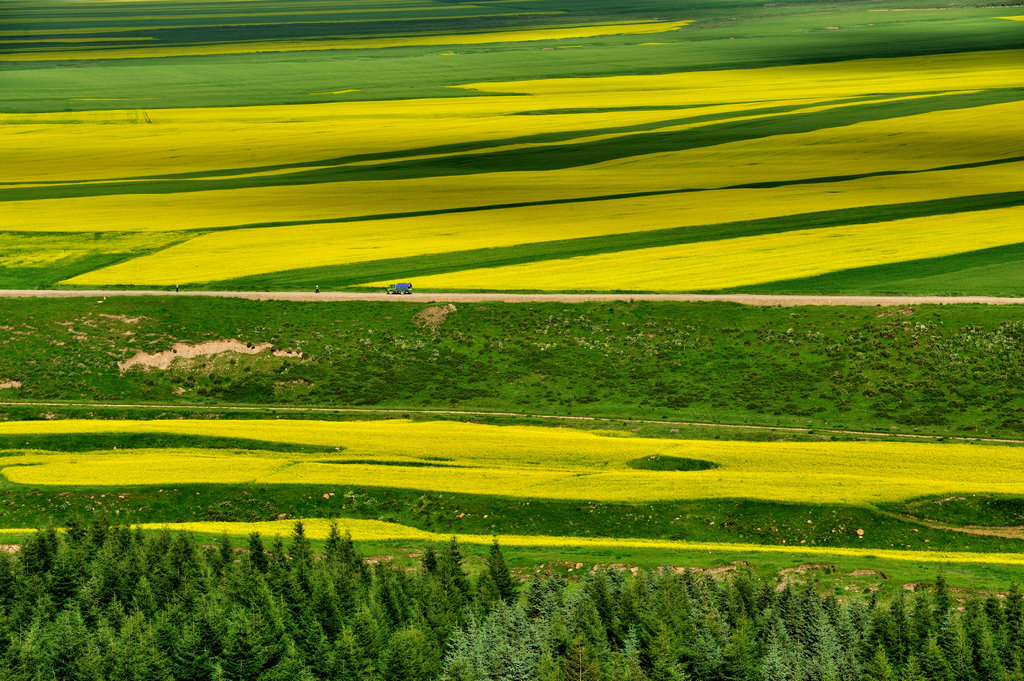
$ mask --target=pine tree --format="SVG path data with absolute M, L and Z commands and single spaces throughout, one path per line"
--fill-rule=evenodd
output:
M 1008 653 L 1015 657 L 1019 657 L 1024 647 L 1024 598 L 1021 594 L 1017 584 L 1013 584 L 1007 597 L 1006 604 L 1006 622 Z
M 974 678 L 978 681 L 1003 681 L 1004 671 L 990 628 L 983 622 L 980 626 L 979 638 L 975 658 L 975 666 L 976 674 Z
M 650 671 L 649 676 L 652 681 L 684 681 L 687 677 L 680 656 L 679 648 L 670 628 L 666 623 L 662 622 L 658 627 L 657 632 L 653 638 L 650 649 Z
M 478 631 L 477 651 L 483 676 L 498 681 L 531 681 L 533 672 L 536 667 L 541 648 L 537 630 L 518 608 L 513 608 L 500 599 Z
M 940 622 L 949 614 L 953 607 L 953 600 L 943 573 L 940 571 L 937 576 L 934 588 L 934 594 L 935 618 Z
M 268 561 L 265 548 L 259 533 L 254 530 L 249 536 L 248 543 L 249 559 L 250 563 L 255 570 L 262 573 L 266 572 L 268 568 Z
M 441 671 L 440 649 L 417 626 L 410 626 L 397 631 L 394 635 L 390 650 L 384 665 L 384 678 L 408 681 L 433 681 Z
M 131 604 L 132 609 L 140 611 L 148 618 L 153 617 L 158 608 L 157 598 L 146 576 L 142 575 L 139 579 L 136 585 L 135 592 L 132 597 Z
M 425 548 L 421 563 L 423 570 L 428 574 L 432 574 L 437 571 L 438 560 L 436 550 L 432 544 Z
M 625 636 L 622 648 L 615 651 L 611 659 L 611 665 L 609 677 L 618 681 L 649 681 L 649 678 L 643 670 L 635 632 L 629 630 Z
M 213 565 L 215 572 L 219 572 L 234 561 L 234 552 L 229 538 L 225 531 L 218 540 L 217 546 L 216 561 Z
M 898 681 L 896 672 L 891 665 L 886 655 L 885 651 L 881 646 L 877 646 L 874 653 L 865 666 L 863 676 L 864 681 Z
M 324 545 L 324 558 L 329 563 L 336 564 L 341 562 L 342 542 L 342 538 L 338 526 L 336 522 L 331 522 L 328 536 Z
M 922 672 L 929 681 L 955 681 L 952 670 L 934 636 L 928 638 L 920 655 L 919 662 Z
M 277 665 L 283 657 L 288 642 L 285 638 L 280 616 L 274 609 L 249 611 L 236 609 L 229 616 L 220 663 L 225 681 L 246 681 L 259 678 L 261 674 Z
M 292 642 L 288 641 L 281 658 L 277 663 L 264 671 L 258 676 L 256 681 L 317 681 L 311 672 L 302 662 L 301 657 Z
M 60 609 L 77 594 L 79 586 L 83 580 L 85 556 L 73 551 L 67 543 L 62 542 L 58 549 L 52 568 L 48 576 L 48 584 L 50 593 L 56 607 Z
M 558 678 L 562 681 L 602 681 L 604 677 L 600 667 L 593 655 L 583 636 L 577 636 L 572 642 L 564 657 L 559 664 L 559 674 Z
M 438 560 L 437 575 L 438 581 L 444 594 L 462 602 L 468 602 L 471 598 L 471 589 L 469 579 L 463 568 L 464 559 L 459 544 L 454 536 L 445 546 Z
M 506 563 L 496 538 L 492 544 L 487 564 L 487 569 L 481 573 L 477 590 L 482 604 L 488 608 L 498 601 L 503 601 L 510 603 L 514 601 L 517 593 L 517 585 Z
M 296 521 L 293 527 L 292 537 L 291 542 L 289 547 L 292 559 L 294 564 L 302 568 L 308 568 L 312 560 L 312 553 L 310 541 L 306 535 L 303 523 L 300 521 Z
M 819 616 L 819 621 L 815 641 L 814 657 L 811 668 L 815 670 L 815 676 L 825 681 L 838 681 L 841 676 L 842 664 L 844 660 L 843 652 L 838 642 L 829 618 L 823 610 Z
M 441 681 L 482 681 L 485 677 L 482 660 L 483 656 L 484 637 L 482 633 L 482 629 L 475 617 L 470 617 L 466 626 L 455 631 L 449 641 L 448 650 L 444 660 Z
M 11 661 L 14 672 L 11 681 L 40 681 L 45 679 L 49 666 L 43 641 L 42 622 L 37 618 L 19 638 L 14 641 L 10 653 Z
M 528 618 L 536 618 L 546 614 L 545 602 L 546 604 L 544 583 L 539 573 L 535 573 L 527 584 L 525 591 L 525 597 L 524 612 Z
M 900 681 L 936 681 L 927 676 L 922 669 L 915 654 L 910 654 L 903 674 Z
M 352 629 L 345 626 L 334 643 L 332 663 L 332 674 L 326 678 L 333 679 L 343 679 L 347 681 L 370 681 L 377 678 L 376 671 L 376 660 L 369 656 L 358 642 Z
M 726 645 L 723 649 L 723 678 L 727 681 L 755 681 L 758 675 L 757 670 L 757 663 L 758 651 L 754 636 L 753 625 L 745 613 L 745 608 Z M 751 603 L 753 602 L 751 589 Z
M 211 653 L 207 647 L 198 624 L 194 622 L 188 622 L 179 629 L 179 633 L 171 642 L 169 657 L 170 670 L 175 681 L 204 681 L 212 675 L 212 666 Z
M 172 681 L 169 661 L 156 645 L 153 629 L 141 613 L 136 612 L 128 617 L 118 635 L 110 654 L 111 664 L 107 672 L 106 681 Z
M 723 678 L 723 660 L 721 647 L 709 627 L 702 627 L 697 637 L 695 653 L 693 663 L 693 671 L 695 676 L 703 681 L 716 681 Z
M 61 612 L 53 623 L 43 628 L 41 639 L 44 657 L 51 672 L 56 679 L 72 679 L 77 677 L 79 661 L 85 654 L 89 636 L 80 612 L 76 607 Z
M 792 681 L 794 675 L 780 645 L 774 642 L 769 645 L 765 654 L 761 661 L 759 668 L 761 681 Z
M 559 666 L 550 650 L 543 650 L 538 660 L 537 668 L 533 681 L 561 681 L 560 670 Z
M 973 673 L 973 650 L 961 618 L 950 613 L 939 630 L 938 639 L 939 644 L 955 678 L 959 681 L 967 681 Z

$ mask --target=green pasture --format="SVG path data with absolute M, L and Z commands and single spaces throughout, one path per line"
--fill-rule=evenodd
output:
M 694 19 L 694 24 L 674 33 L 633 36 L 614 36 L 533 43 L 500 43 L 443 47 L 411 47 L 333 52 L 297 52 L 94 61 L 88 62 L 0 62 L 0 88 L 6 93 L 0 111 L 53 111 L 140 106 L 148 108 L 296 103 L 324 101 L 470 95 L 447 86 L 479 81 L 555 77 L 575 77 L 752 67 L 876 57 L 888 57 L 1020 47 L 1024 25 L 997 19 L 1009 9 L 988 7 L 979 2 L 958 3 L 947 11 L 884 12 L 875 3 L 800 3 L 706 2 L 680 4 L 665 0 L 643 3 L 550 0 L 459 5 L 426 0 L 418 8 L 386 13 L 370 9 L 343 13 L 345 5 L 297 5 L 292 15 L 258 16 L 261 10 L 282 8 L 276 3 L 208 3 L 159 6 L 161 19 L 148 19 L 153 5 L 126 2 L 113 12 L 108 4 L 70 6 L 56 3 L 7 2 L 0 32 L 33 31 L 30 42 L 0 45 L 0 55 L 32 47 L 53 47 L 46 39 L 136 36 L 144 46 L 322 38 L 326 36 L 419 35 L 432 32 L 461 33 L 613 21 Z M 929 8 L 927 0 L 900 3 L 900 9 Z M 133 43 L 109 42 L 103 48 L 132 47 Z M 340 95 L 312 94 L 343 89 L 358 90 Z M 211 19 L 189 18 L 192 13 L 216 15 Z
M 22 388 L 0 391 L 7 401 L 56 401 L 215 407 L 343 407 L 477 410 L 870 431 L 959 436 L 1019 438 L 1024 426 L 1024 310 L 1016 307 L 964 306 L 920 306 L 904 312 L 890 308 L 760 308 L 730 304 L 638 303 L 460 304 L 436 330 L 418 326 L 413 319 L 428 303 L 295 303 L 168 297 L 86 299 L 4 299 L 0 306 L 0 381 L 22 381 Z M 177 363 L 166 371 L 130 370 L 122 374 L 116 364 L 141 351 L 165 351 L 175 344 L 230 338 L 304 351 L 302 362 L 263 354 L 200 358 Z

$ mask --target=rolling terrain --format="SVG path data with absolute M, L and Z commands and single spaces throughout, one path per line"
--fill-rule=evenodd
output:
M 876 570 L 882 587 L 931 579 L 940 565 L 954 585 L 1001 585 L 1018 571 L 1024 491 L 1019 484 L 1021 313 L 1017 306 L 813 307 L 767 308 L 718 302 L 430 303 L 254 301 L 199 296 L 6 298 L 0 358 L 3 410 L 0 524 L 13 542 L 31 527 L 105 517 L 146 528 L 175 527 L 243 542 L 250 532 L 290 534 L 289 519 L 308 519 L 310 539 L 322 541 L 333 519 L 367 551 L 397 555 L 454 534 L 472 555 L 498 535 L 516 564 L 555 560 L 708 566 L 744 559 L 767 574 L 803 564 L 839 566 L 830 580 L 847 583 L 853 570 Z
M 974 296 L 977 302 L 1024 296 L 1021 9 L 967 1 L 938 8 L 929 3 L 576 2 L 572 0 L 462 2 L 51 2 L 8 0 L 0 7 L 0 287 L 83 297 L 0 299 L 0 434 L 5 452 L 0 522 L 15 540 L 33 527 L 99 516 L 148 528 L 171 522 L 240 543 L 254 527 L 271 534 L 279 516 L 309 518 L 313 540 L 325 539 L 330 518 L 344 520 L 362 546 L 398 559 L 450 533 L 481 552 L 500 534 L 518 565 L 577 555 L 597 562 L 715 566 L 753 556 L 767 575 L 805 563 L 877 570 L 908 582 L 927 580 L 944 563 L 954 584 L 1002 587 L 1017 571 L 1022 515 L 1016 447 L 1022 438 L 1021 313 L 1009 305 L 938 306 L 945 296 Z M 544 293 L 565 298 L 407 300 L 400 307 L 371 299 L 396 280 L 439 295 Z M 643 298 L 644 294 L 731 294 L 767 307 Z M 197 295 L 218 292 L 284 292 L 285 300 L 259 302 Z M 414 455 L 428 441 L 439 452 L 463 442 L 469 449 L 433 462 Z M 544 444 L 509 458 L 530 437 Z M 103 298 L 103 288 L 147 295 Z M 148 296 L 180 285 L 189 295 Z M 836 305 L 852 294 L 868 307 Z
M 0 188 L 0 286 L 13 288 L 186 286 L 222 290 L 371 290 L 395 280 L 414 280 L 421 289 L 459 291 L 729 291 L 811 294 L 1021 295 L 1021 96 L 1023 24 L 1010 8 L 958 4 L 938 12 L 922 1 L 894 7 L 868 3 L 729 4 L 523 2 L 297 3 L 238 2 L 58 4 L 25 0 L 5 3 L 0 32 L 0 142 L 5 150 Z

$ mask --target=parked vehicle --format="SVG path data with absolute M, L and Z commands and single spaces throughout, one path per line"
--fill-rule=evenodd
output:
M 396 283 L 388 286 L 386 290 L 386 294 L 412 294 L 412 283 Z

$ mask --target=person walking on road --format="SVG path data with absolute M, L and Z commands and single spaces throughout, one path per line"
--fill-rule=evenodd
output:
M 317 293 L 317 295 L 320 291 L 318 283 L 316 286 L 315 284 L 315 293 Z

